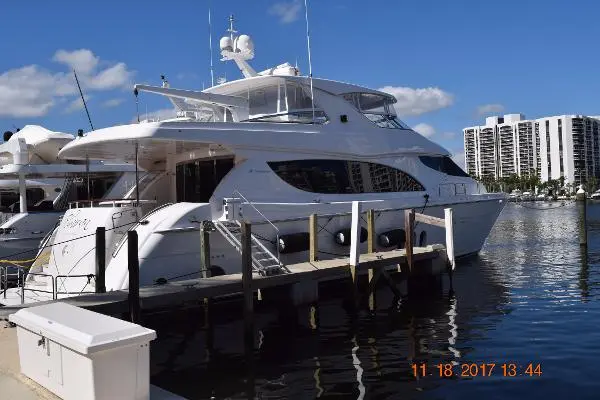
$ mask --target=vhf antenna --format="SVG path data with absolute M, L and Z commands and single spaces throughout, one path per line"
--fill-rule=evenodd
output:
M 232 13 L 229 17 L 230 26 L 228 30 L 227 28 L 227 32 L 230 32 L 230 37 L 233 44 L 234 34 L 238 32 L 233 28 L 234 17 Z
M 313 124 L 315 121 L 315 108 L 314 103 L 313 80 L 312 67 L 311 58 L 310 37 L 308 17 L 308 9 L 307 0 L 304 0 L 305 6 L 306 33 L 307 39 L 308 63 L 309 61 L 309 75 L 311 95 L 312 111 L 312 116 Z
M 211 12 L 210 3 L 209 1 L 208 18 L 209 38 L 210 61 L 211 86 L 214 86 L 214 78 L 213 59 L 212 38 L 211 21 Z
M 73 70 L 73 71 L 76 81 L 80 94 L 82 100 L 88 119 L 92 131 L 94 130 L 90 115 L 87 107 L 85 99 L 83 95 L 82 90 L 79 83 L 77 75 L 75 70 Z

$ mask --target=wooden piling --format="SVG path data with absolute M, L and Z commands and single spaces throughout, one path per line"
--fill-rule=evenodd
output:
M 579 224 L 579 229 L 580 233 L 579 238 L 579 242 L 581 247 L 587 247 L 587 200 L 584 193 L 584 197 L 579 208 L 580 219 Z
M 414 242 L 413 244 L 414 234 L 414 229 L 415 213 L 414 209 L 406 209 L 405 212 L 405 243 L 406 257 L 408 268 L 408 272 L 411 273 L 413 268 L 413 250 Z
M 106 259 L 106 242 L 105 227 L 97 227 L 95 239 L 96 239 L 95 248 L 95 293 L 106 293 L 105 279 Z
M 351 234 L 350 257 L 350 266 L 353 283 L 355 288 L 357 287 L 358 278 L 357 275 L 357 267 L 359 266 L 360 250 L 360 230 L 361 226 L 360 222 L 361 218 L 361 203 L 357 201 L 352 201 Z
M 310 257 L 309 261 L 312 262 L 318 261 L 318 237 L 317 214 L 311 214 L 309 218 L 309 242 L 310 246 L 309 257 Z
M 254 340 L 253 317 L 254 307 L 254 303 L 252 283 L 252 276 L 253 272 L 252 267 L 251 244 L 251 224 L 245 221 L 241 222 L 241 236 L 242 258 L 242 285 L 243 293 L 245 337 L 247 342 Z
M 453 210 L 450 208 L 444 208 L 445 222 L 446 246 L 446 250 L 448 261 L 451 271 L 455 270 L 455 262 L 454 241 L 453 226 L 454 228 L 453 217 Z
M 128 263 L 129 281 L 128 298 L 129 310 L 131 322 L 138 324 L 140 323 L 140 307 L 139 284 L 139 270 L 138 247 L 138 238 L 137 231 L 131 230 L 127 232 L 128 246 Z
M 368 235 L 367 244 L 367 250 L 368 254 L 375 253 L 376 249 L 375 242 L 375 215 L 373 209 L 369 209 L 367 212 L 367 231 Z M 368 302 L 370 311 L 374 311 L 376 308 L 375 287 L 377 279 L 375 276 L 375 270 L 372 268 L 368 268 L 368 280 L 370 289 Z
M 207 226 L 208 221 L 203 221 L 200 225 L 200 245 L 201 251 L 200 255 L 201 265 L 201 278 L 209 278 L 211 275 L 210 270 L 211 266 L 210 255 L 210 236 L 209 238 L 210 231 Z
M 241 227 L 242 267 L 242 280 L 244 313 L 244 352 L 246 360 L 246 393 L 248 399 L 253 399 L 255 395 L 254 368 L 254 304 L 252 282 L 252 272 L 251 239 L 251 224 L 242 220 Z
M 367 212 L 367 231 L 368 235 L 367 244 L 367 252 L 370 254 L 376 252 L 375 231 L 375 214 L 373 209 L 369 209 Z

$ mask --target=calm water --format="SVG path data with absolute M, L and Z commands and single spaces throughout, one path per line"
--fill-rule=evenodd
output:
M 254 357 L 245 357 L 239 304 L 224 308 L 216 318 L 214 349 L 207 358 L 207 337 L 203 325 L 203 313 L 197 309 L 148 317 L 144 324 L 158 330 L 158 339 L 152 344 L 151 365 L 152 383 L 191 399 L 213 398 L 247 398 L 253 389 L 257 398 L 395 399 L 544 398 L 597 399 L 600 394 L 600 204 L 588 205 L 589 245 L 587 261 L 578 244 L 577 204 L 571 203 L 548 211 L 533 210 L 514 204 L 507 205 L 479 257 L 459 263 L 454 279 L 454 293 L 450 293 L 447 278 L 439 288 L 426 296 L 412 296 L 396 303 L 385 286 L 378 291 L 378 309 L 374 315 L 363 309 L 355 316 L 340 296 L 320 300 L 317 320 L 311 321 L 309 306 L 295 311 L 285 307 L 264 309 L 257 314 Z M 435 364 L 458 362 L 453 371 L 460 375 L 463 363 L 496 363 L 490 376 L 441 378 L 437 376 L 413 377 L 412 362 L 426 362 L 428 373 L 438 374 Z M 513 363 L 520 367 L 515 377 L 503 377 L 502 363 Z M 541 376 L 520 375 L 528 363 L 540 364 Z M 341 294 L 349 291 L 337 288 Z

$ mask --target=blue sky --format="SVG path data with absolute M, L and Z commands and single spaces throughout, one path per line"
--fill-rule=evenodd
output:
M 505 0 L 500 2 L 476 0 L 369 0 L 308 0 L 314 76 L 350 82 L 378 89 L 384 88 L 399 98 L 398 109 L 405 121 L 458 155 L 462 152 L 461 128 L 481 123 L 487 114 L 521 112 L 530 118 L 560 114 L 600 114 L 597 98 L 600 91 L 598 75 L 600 25 L 592 18 L 600 12 L 600 3 L 589 0 Z M 76 66 L 95 128 L 130 122 L 135 117 L 135 103 L 131 88 L 134 83 L 160 84 L 160 74 L 166 74 L 173 87 L 201 89 L 210 84 L 207 13 L 211 3 L 215 75 L 237 80 L 239 73 L 234 65 L 219 62 L 218 39 L 225 34 L 228 14 L 234 13 L 236 29 L 253 37 L 257 55 L 251 63 L 258 71 L 283 62 L 298 63 L 302 73 L 308 73 L 303 0 L 121 1 L 108 0 L 87 2 L 65 0 L 61 2 L 5 2 L 1 12 L 5 36 L 0 45 L 0 123 L 2 131 L 30 124 L 40 124 L 52 130 L 74 132 L 79 128 L 90 129 L 79 100 L 71 71 Z M 141 94 L 140 111 L 154 113 L 169 107 L 169 103 L 161 97 Z

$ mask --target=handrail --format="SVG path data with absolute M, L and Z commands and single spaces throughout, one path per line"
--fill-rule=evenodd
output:
M 56 275 L 54 278 L 55 283 L 53 283 L 53 287 L 56 287 L 56 292 L 54 295 L 54 299 L 58 299 L 58 294 L 66 294 L 68 295 L 73 294 L 92 293 L 96 293 L 91 291 L 85 292 L 83 290 L 90 282 L 92 278 L 96 279 L 95 274 L 82 274 L 80 275 Z M 64 287 L 64 283 L 66 280 L 66 278 L 88 278 L 88 283 L 79 292 L 59 291 L 58 286 L 58 278 L 65 278 L 60 285 Z
M 265 221 L 267 221 L 279 234 L 279 229 L 262 213 L 256 208 L 252 202 L 251 202 L 237 190 L 234 190 L 233 195 L 237 194 L 236 193 L 250 205 L 256 211 L 262 216 Z
M 52 279 L 52 274 L 36 273 L 29 272 L 26 277 L 33 276 L 41 276 L 50 277 L 50 281 L 52 285 L 52 291 L 37 289 L 33 289 L 29 287 L 26 287 L 25 281 L 24 278 L 22 282 L 21 293 L 21 304 L 25 304 L 25 290 L 28 290 L 34 292 L 49 293 L 52 295 L 52 299 L 54 300 L 56 299 L 55 294 L 55 284 L 54 279 Z
M 17 276 L 17 288 L 22 275 L 25 275 L 25 271 L 26 269 L 18 265 L 0 265 L 0 287 L 2 288 L 3 296 L 6 300 L 6 294 L 8 287 L 8 276 Z M 8 269 L 10 268 L 16 269 L 16 273 L 13 272 L 9 274 Z
M 160 210 L 173 204 L 174 203 L 165 203 L 159 206 L 158 206 L 151 210 L 140 218 L 139 217 L 138 221 L 133 223 L 129 226 L 128 231 L 132 230 L 138 227 L 142 221 L 143 221 L 151 215 L 156 212 Z M 116 255 L 127 240 L 127 234 L 123 234 L 121 238 L 116 242 L 113 248 L 112 256 L 115 257 Z
M 281 259 L 279 247 L 280 233 L 279 229 L 261 212 L 255 206 L 252 202 L 251 202 L 242 194 L 236 189 L 233 193 L 233 196 L 238 195 L 243 199 L 267 222 L 275 229 L 276 233 L 276 241 L 275 246 L 277 254 L 277 260 L 280 265 L 281 265 Z

